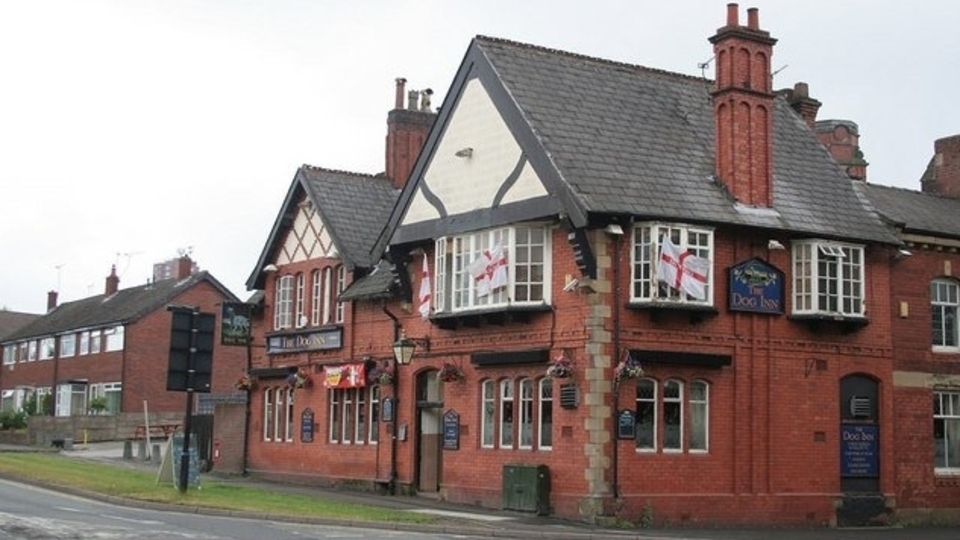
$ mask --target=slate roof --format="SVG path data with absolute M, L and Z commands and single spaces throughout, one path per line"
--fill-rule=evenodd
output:
M 371 273 L 355 280 L 338 297 L 341 301 L 390 299 L 400 293 L 402 286 L 395 265 L 383 259 Z
M 327 228 L 345 266 L 350 270 L 375 267 L 382 255 L 373 249 L 376 240 L 380 234 L 396 201 L 398 193 L 385 175 L 372 175 L 327 169 L 304 164 L 298 169 L 273 228 L 268 238 L 256 267 L 248 279 L 247 286 L 250 290 L 263 288 L 263 268 L 271 261 L 284 233 L 288 230 L 296 210 L 296 204 L 301 193 L 306 193 Z
M 927 234 L 943 237 L 960 238 L 960 199 L 952 199 L 901 188 L 864 183 L 860 183 L 860 188 L 879 213 L 893 225 L 908 233 Z
M 158 309 L 165 309 L 168 304 L 181 294 L 202 281 L 210 281 L 231 301 L 239 300 L 207 271 L 200 271 L 185 279 L 168 279 L 136 287 L 122 289 L 111 295 L 102 294 L 71 302 L 64 303 L 3 338 L 6 342 L 55 334 L 76 329 L 131 323 Z
M 557 172 L 562 188 L 570 192 L 559 197 L 577 208 L 567 208 L 567 215 L 615 214 L 639 218 L 759 227 L 821 237 L 899 244 L 890 229 L 859 198 L 850 181 L 812 132 L 781 96 L 776 98 L 773 114 L 774 138 L 774 211 L 749 209 L 735 203 L 724 188 L 714 181 L 714 112 L 710 94 L 713 84 L 710 80 L 605 60 L 478 35 L 472 43 L 460 70 L 479 63 L 478 73 L 486 86 L 502 84 L 515 109 L 505 116 L 522 118 Z M 441 129 L 451 106 L 443 108 L 434 131 Z
M 298 173 L 325 223 L 329 228 L 344 261 L 351 270 L 356 267 L 373 268 L 380 258 L 380 254 L 370 254 L 371 249 L 380 233 L 397 199 L 398 194 L 387 177 L 364 175 L 304 166 Z
M 9 335 L 28 324 L 39 317 L 41 315 L 18 312 L 14 312 L 5 310 L 0 310 L 0 342 Z

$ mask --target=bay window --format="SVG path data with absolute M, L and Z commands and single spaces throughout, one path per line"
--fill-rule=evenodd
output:
M 793 242 L 793 313 L 799 315 L 809 314 L 820 315 L 861 317 L 865 314 L 864 289 L 865 271 L 863 247 L 819 240 Z
M 678 304 L 712 306 L 713 272 L 709 271 L 706 275 L 681 270 L 676 273 L 678 282 L 682 280 L 692 280 L 704 294 L 702 298 L 698 298 L 683 290 L 691 287 L 681 287 L 679 283 L 667 283 L 662 279 L 665 275 L 661 256 L 666 237 L 686 257 L 693 257 L 707 261 L 712 269 L 714 255 L 713 238 L 713 230 L 674 224 L 649 223 L 636 225 L 632 231 L 631 274 L 631 302 L 637 303 L 658 302 L 665 302 Z M 675 263 L 683 267 L 682 260 Z

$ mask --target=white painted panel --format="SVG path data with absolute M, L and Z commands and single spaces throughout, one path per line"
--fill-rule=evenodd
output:
M 424 176 L 424 181 L 431 191 L 440 198 L 449 214 L 454 215 L 491 206 L 498 191 L 516 166 L 521 156 L 521 149 L 478 79 L 473 79 L 466 84 L 460 101 L 452 113 L 445 133 Z M 546 195 L 547 191 L 528 163 L 518 181 L 505 196 L 504 202 L 513 202 Z M 437 218 L 438 214 L 419 191 L 414 196 L 402 224 L 410 224 Z M 472 157 L 457 157 L 456 152 L 472 147 Z

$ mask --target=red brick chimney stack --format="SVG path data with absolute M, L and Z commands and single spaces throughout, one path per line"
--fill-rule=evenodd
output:
M 809 85 L 804 82 L 796 82 L 792 90 L 788 89 L 780 91 L 790 105 L 801 117 L 805 122 L 809 128 L 813 129 L 815 124 L 817 115 L 822 103 L 819 101 L 809 96 Z
M 386 176 L 390 179 L 394 188 L 400 189 L 406 184 L 436 116 L 430 109 L 429 95 L 433 92 L 428 89 L 421 92 L 414 90 L 409 91 L 409 104 L 407 108 L 403 107 L 406 79 L 396 78 L 395 109 L 388 113 L 385 155 Z
M 715 175 L 737 201 L 746 205 L 768 207 L 773 204 L 772 165 L 772 112 L 774 95 L 772 91 L 771 62 L 773 47 L 777 40 L 759 28 L 759 11 L 755 8 L 748 9 L 748 26 L 739 26 L 738 4 L 730 3 L 727 7 L 727 24 L 708 40 L 714 45 L 716 68 L 715 88 L 712 93 L 715 112 L 715 148 L 716 154 Z
M 182 256 L 177 260 L 176 275 L 177 280 L 188 278 L 192 274 L 193 264 L 192 259 L 188 256 Z
M 859 145 L 859 129 L 857 123 L 847 120 L 834 119 L 815 121 L 814 129 L 819 139 L 834 159 L 851 179 L 866 181 L 868 163 L 865 160 Z
M 47 310 L 48 312 L 52 310 L 57 307 L 58 299 L 58 291 L 48 291 L 47 300 Z
M 923 192 L 949 198 L 960 198 L 960 135 L 954 135 L 949 137 L 942 138 L 935 141 L 934 146 L 935 152 L 921 181 L 921 188 Z
M 111 274 L 106 278 L 105 291 L 105 295 L 109 296 L 114 294 L 118 291 L 119 283 L 119 278 L 116 274 L 116 269 L 115 265 L 111 265 Z

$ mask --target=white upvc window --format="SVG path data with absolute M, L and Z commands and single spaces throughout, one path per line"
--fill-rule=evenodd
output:
M 293 306 L 293 276 L 287 275 L 276 278 L 275 283 L 274 330 L 278 330 L 287 329 L 292 327 Z
M 85 331 L 80 333 L 79 352 L 79 356 L 88 355 L 90 351 L 90 331 Z
M 292 442 L 294 438 L 295 423 L 294 412 L 294 388 L 289 388 L 284 389 L 285 397 L 284 431 L 284 442 Z
M 933 417 L 934 461 L 935 472 L 941 474 L 960 475 L 960 393 L 939 391 L 933 393 Z
M 531 224 L 493 229 L 438 239 L 435 245 L 435 311 L 439 313 L 514 306 L 538 306 L 550 303 L 551 255 L 551 228 L 546 224 Z M 484 282 L 490 285 L 487 289 Z
M 99 354 L 101 351 L 102 337 L 102 333 L 101 329 L 90 330 L 90 354 Z
M 690 435 L 689 448 L 691 452 L 706 452 L 709 448 L 709 384 L 703 381 L 695 381 L 690 384 L 689 399 L 689 431 Z
M 932 336 L 932 345 L 934 350 L 956 352 L 960 347 L 960 341 L 958 337 L 960 330 L 958 318 L 958 311 L 960 311 L 960 286 L 956 280 L 948 279 L 935 279 L 930 283 Z
M 76 353 L 76 333 L 71 333 L 69 334 L 60 335 L 60 346 L 59 357 L 62 358 L 74 357 Z
M 39 360 L 48 360 L 53 358 L 56 354 L 56 338 L 52 336 L 48 336 L 40 339 L 39 352 Z
M 38 342 L 35 340 L 30 340 L 27 344 L 27 358 L 29 362 L 36 361 L 38 356 Z
M 713 287 L 714 233 L 712 229 L 679 224 L 649 223 L 636 224 L 632 231 L 631 270 L 631 302 L 643 303 L 648 302 L 666 302 L 679 304 L 713 306 Z M 664 237 L 669 238 L 679 251 L 709 261 L 710 269 L 706 276 L 696 278 L 705 280 L 702 286 L 706 297 L 699 299 L 657 278 L 660 263 L 661 247 Z
M 862 246 L 819 240 L 793 241 L 793 314 L 800 315 L 863 316 L 865 312 L 864 290 L 865 276 L 864 251 Z
M 263 408 L 263 441 L 269 441 L 274 440 L 274 415 L 273 408 L 274 392 L 279 392 L 281 389 L 269 388 L 264 389 Z
M 124 346 L 124 326 L 118 325 L 104 330 L 105 344 L 105 352 L 114 352 L 123 350 Z
M 515 393 L 513 380 L 507 379 L 502 379 L 500 383 L 499 424 L 499 448 L 514 448 L 514 443 Z
M 11 365 L 15 363 L 16 359 L 16 344 L 8 344 L 4 346 L 3 355 L 3 365 Z
M 379 384 L 367 387 L 330 389 L 329 393 L 330 397 L 329 420 L 329 439 L 331 443 L 348 444 L 377 444 L 379 436 L 379 425 L 380 403 Z
M 652 451 L 657 449 L 658 404 L 657 395 L 657 383 L 653 379 L 643 378 L 636 381 L 635 439 L 636 449 L 640 451 Z

